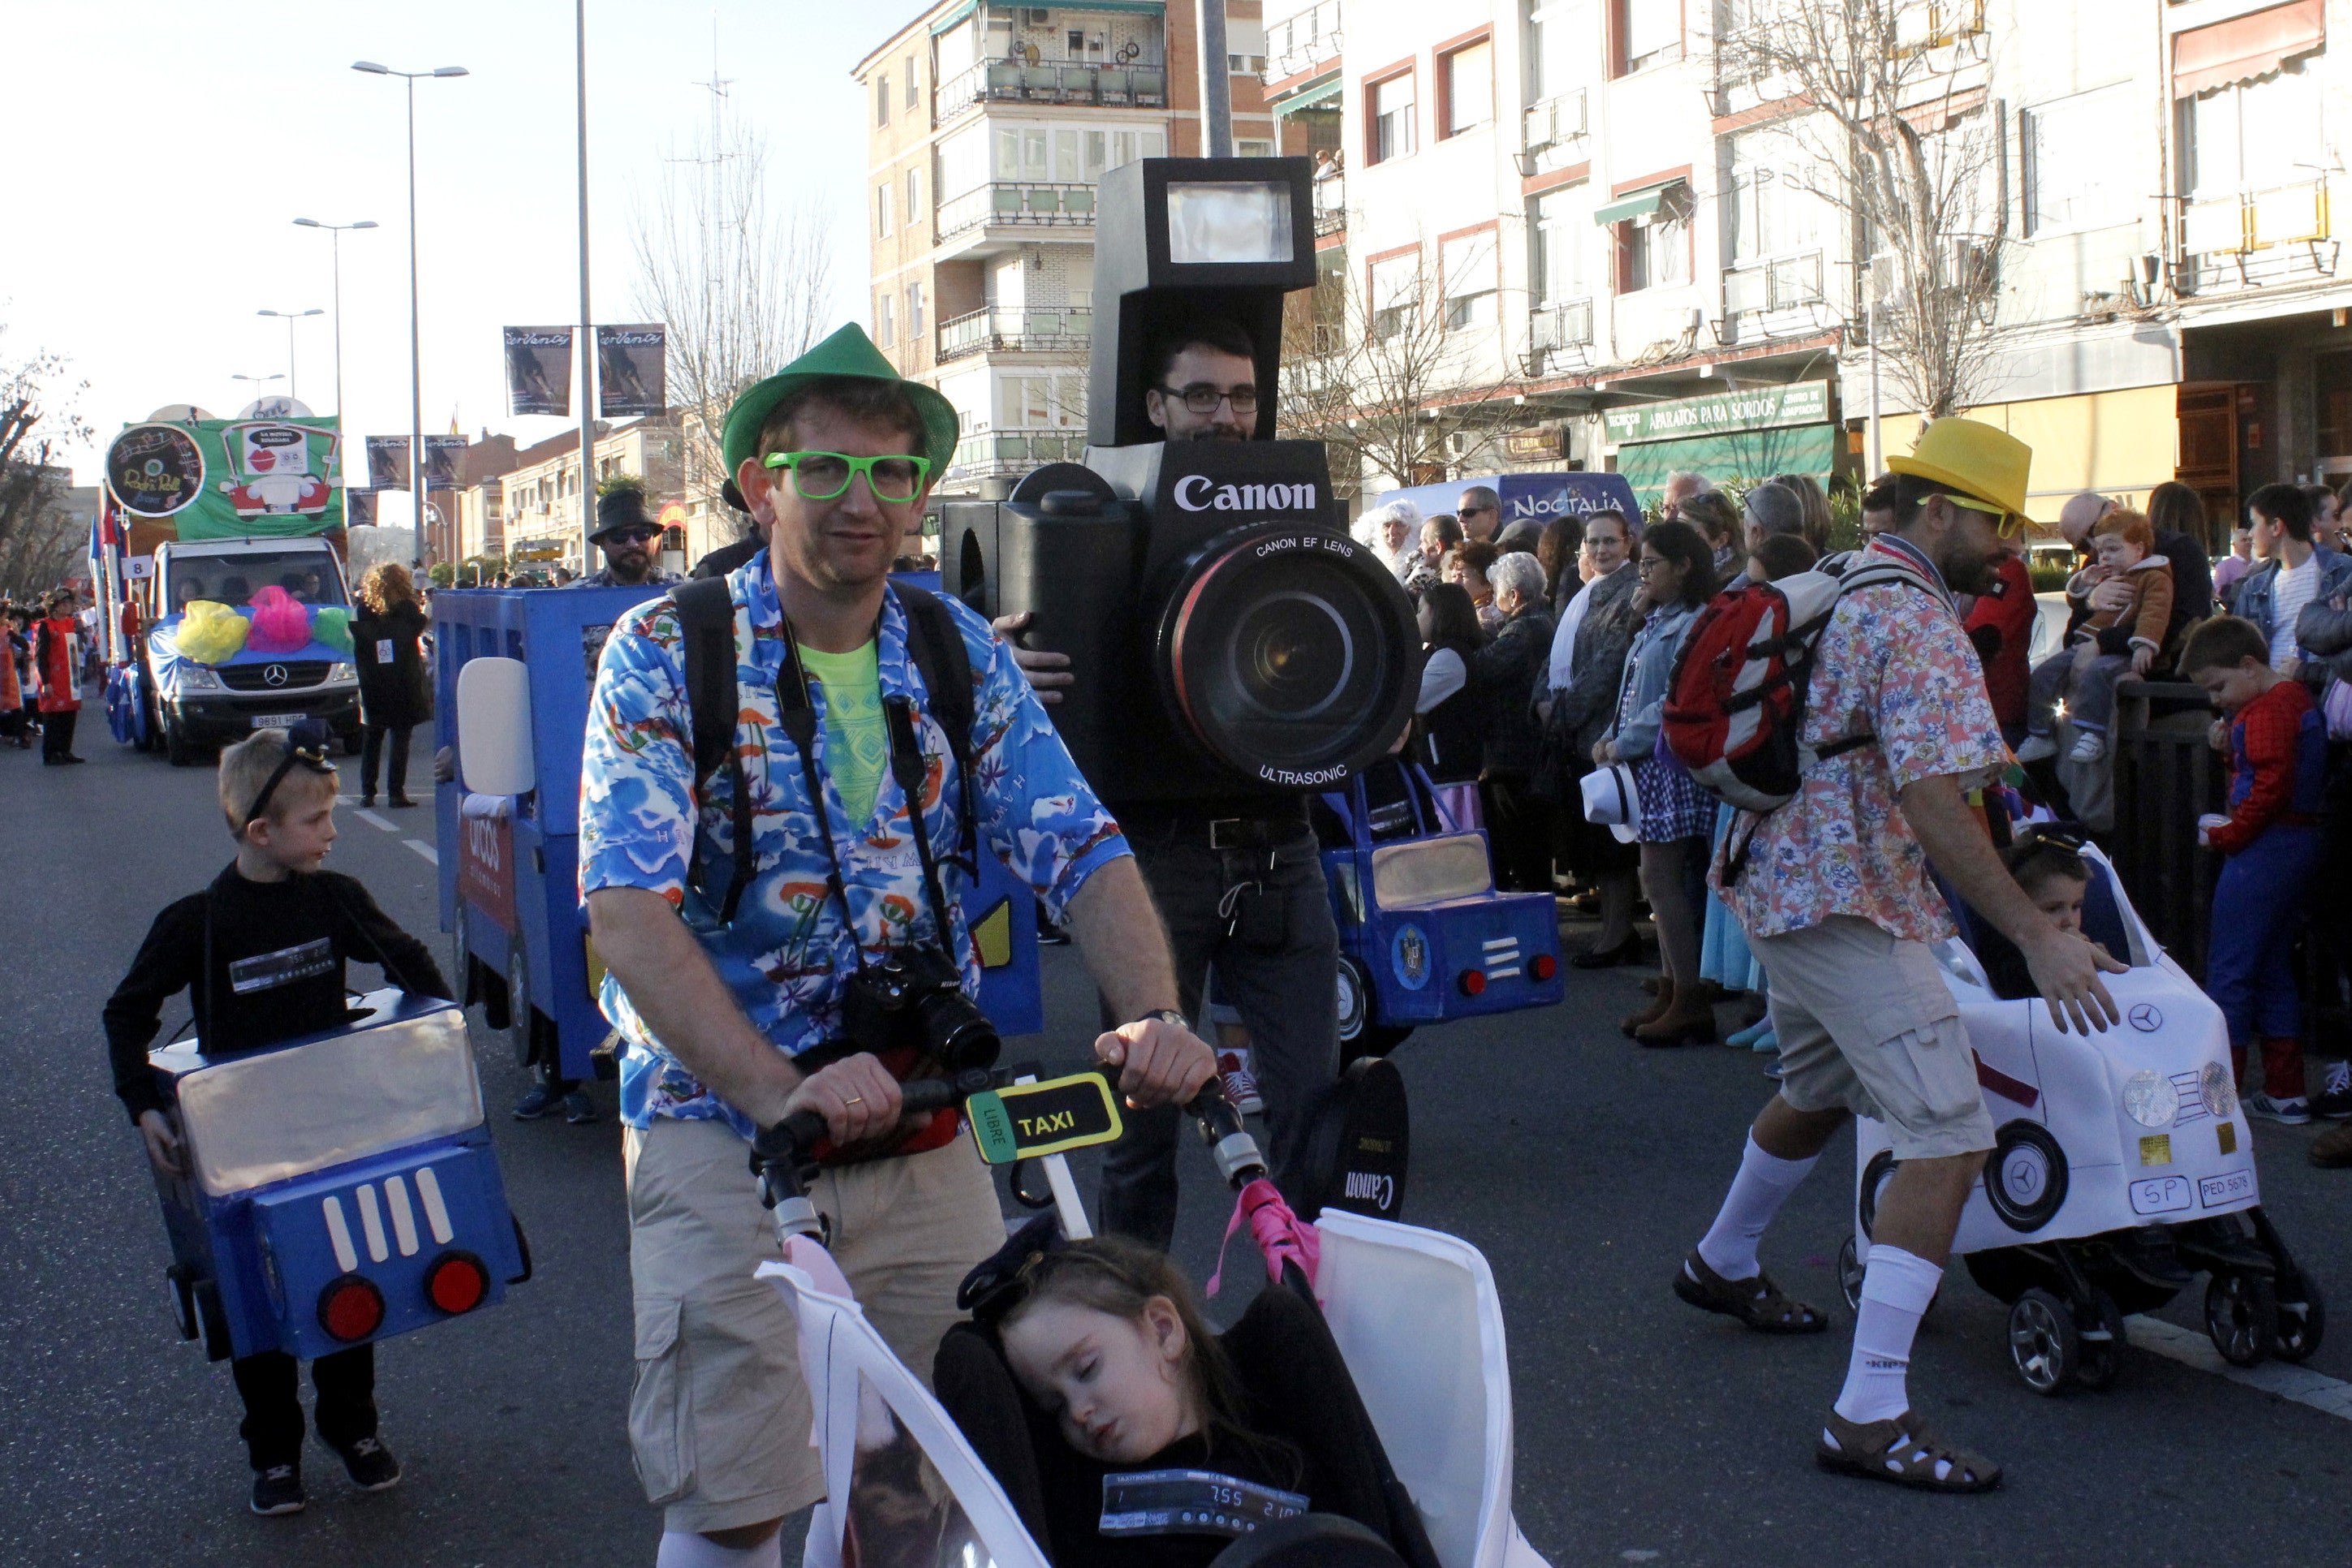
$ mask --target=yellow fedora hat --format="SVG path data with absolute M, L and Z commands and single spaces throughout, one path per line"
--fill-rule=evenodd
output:
M 1936 481 L 2011 514 L 2021 516 L 2025 510 L 2032 451 L 2028 446 L 2004 431 L 1986 424 L 1959 417 L 1947 417 L 1934 421 L 1921 432 L 1910 455 L 1888 458 L 1886 466 L 1894 472 Z

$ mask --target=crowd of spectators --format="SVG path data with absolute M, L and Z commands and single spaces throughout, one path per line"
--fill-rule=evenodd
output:
M 1747 1014 L 1727 1043 L 1774 1053 L 1759 966 L 1706 880 L 1706 868 L 1733 815 L 1700 788 L 1660 741 L 1662 707 L 1677 653 L 1701 609 L 1716 593 L 1801 574 L 1887 526 L 1894 491 L 1885 479 L 1859 496 L 1857 536 L 1836 541 L 1831 499 L 1812 475 L 1784 474 L 1736 493 L 1695 473 L 1671 475 L 1647 518 L 1610 510 L 1510 523 L 1490 487 L 1465 487 L 1451 512 L 1426 516 L 1402 500 L 1370 510 L 1358 528 L 1416 601 L 1426 653 L 1412 747 L 1435 785 L 1487 831 L 1497 888 L 1556 893 L 1598 921 L 1597 935 L 1570 962 L 1586 970 L 1641 963 L 1650 954 L 1636 919 L 1646 903 L 1659 965 L 1651 1005 L 1624 1021 L 1625 1033 L 1648 1047 L 1715 1040 L 1718 1005 L 1742 1001 Z M 2026 796 L 2067 814 L 2062 761 L 2079 770 L 2109 767 L 2116 689 L 2124 680 L 2187 680 L 2180 662 L 2193 631 L 2221 616 L 2243 620 L 2270 653 L 2266 668 L 2306 692 L 2327 734 L 2326 779 L 2300 784 L 2316 809 L 2298 812 L 2268 856 L 2310 861 L 2314 889 L 2352 870 L 2352 554 L 2344 548 L 2341 502 L 2323 486 L 2258 489 L 2218 566 L 2207 558 L 2208 519 L 2198 492 L 2173 482 L 2155 488 L 2141 509 L 2088 493 L 2065 503 L 2052 539 L 2020 539 L 1988 592 L 1958 600 L 1992 708 L 2027 776 Z M 2320 1115 L 2352 1123 L 2352 1068 L 2333 1061 L 2308 1093 L 2299 1066 L 2308 1013 L 2295 1050 L 2266 1040 L 2267 1068 L 2248 1106 L 2288 1124 Z M 2324 993 L 2339 996 L 2352 968 L 2352 920 L 2317 897 L 2281 930 L 2289 946 L 2305 936 Z M 1637 820 L 1615 830 L 1585 821 L 1580 802 L 1586 774 L 1620 763 L 1633 770 Z M 2062 595 L 2036 596 L 2024 552 L 2035 544 L 2070 547 L 2077 564 Z M 2275 992 L 2286 962 L 2230 952 L 2221 990 Z M 2214 748 L 2252 777 L 2242 731 L 2226 717 L 2214 727 Z M 2314 1163 L 2352 1168 L 2351 1123 L 2315 1143 Z M 2259 1037 L 2252 1005 L 2233 1002 L 2232 1032 Z

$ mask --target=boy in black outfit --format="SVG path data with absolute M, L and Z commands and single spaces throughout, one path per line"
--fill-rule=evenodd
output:
M 446 997 L 451 993 L 427 949 L 385 915 L 357 879 L 319 869 L 335 837 L 336 780 L 324 733 L 306 725 L 293 732 L 265 729 L 222 752 L 217 795 L 237 843 L 237 858 L 204 891 L 172 903 L 157 919 L 103 1014 L 117 1093 L 142 1133 L 150 1162 L 166 1177 L 183 1174 L 182 1145 L 168 1105 L 149 1068 L 147 1053 L 167 998 L 186 988 L 199 1037 L 208 1056 L 250 1048 L 338 1026 L 345 1017 L 344 964 L 350 958 L 378 964 L 390 981 L 413 994 Z M 297 1362 L 273 1350 L 235 1360 L 231 1368 L 247 1412 L 240 1428 L 256 1477 L 250 1506 L 257 1514 L 287 1514 L 306 1506 L 299 1466 L 304 1432 Z M 318 1431 L 363 1490 L 384 1490 L 399 1481 L 401 1466 L 377 1437 L 373 1345 L 363 1344 L 314 1361 Z

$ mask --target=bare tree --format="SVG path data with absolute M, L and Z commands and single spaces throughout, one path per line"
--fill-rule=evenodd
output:
M 1277 427 L 1282 437 L 1320 440 L 1329 448 L 1334 489 L 1346 496 L 1377 477 L 1399 487 L 1443 480 L 1449 471 L 1476 470 L 1490 456 L 1519 384 L 1519 367 L 1509 362 L 1492 321 L 1493 298 L 1471 309 L 1444 298 L 1424 247 L 1423 259 L 1362 283 L 1340 273 L 1287 302 Z
M 62 443 L 89 439 L 89 427 L 72 411 L 73 401 L 88 384 L 68 381 L 65 356 L 44 350 L 12 364 L 0 365 L 0 593 L 29 595 L 52 586 L 70 574 L 83 541 L 72 519 L 61 510 L 71 475 L 51 460 Z
M 1715 54 L 1724 113 L 1775 104 L 1789 113 L 1776 127 L 1803 155 L 1801 183 L 1846 217 L 1871 268 L 1859 283 L 1876 294 L 1875 352 L 1902 395 L 1927 419 L 1972 407 L 1993 391 L 2000 265 L 2011 237 L 2004 187 L 2001 128 L 1988 103 L 1989 50 L 1981 0 L 1731 0 L 1722 14 Z
M 781 199 L 773 195 L 767 138 L 732 115 L 715 80 L 712 121 L 687 153 L 671 155 L 651 200 L 640 198 L 631 229 L 637 267 L 636 309 L 667 327 L 667 370 L 672 406 L 681 414 L 687 448 L 686 484 L 691 497 L 714 502 L 727 476 L 719 443 L 727 409 L 742 388 L 779 369 L 819 341 L 828 321 L 835 261 L 828 217 L 815 198 Z

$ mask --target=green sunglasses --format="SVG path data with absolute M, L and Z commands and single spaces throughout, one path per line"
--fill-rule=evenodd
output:
M 795 490 L 803 500 L 826 500 L 844 495 L 854 477 L 864 474 L 873 496 L 883 501 L 908 502 L 920 494 L 931 466 L 927 458 L 912 456 L 877 456 L 858 458 L 835 452 L 800 451 L 768 454 L 762 464 L 769 469 L 791 468 Z

